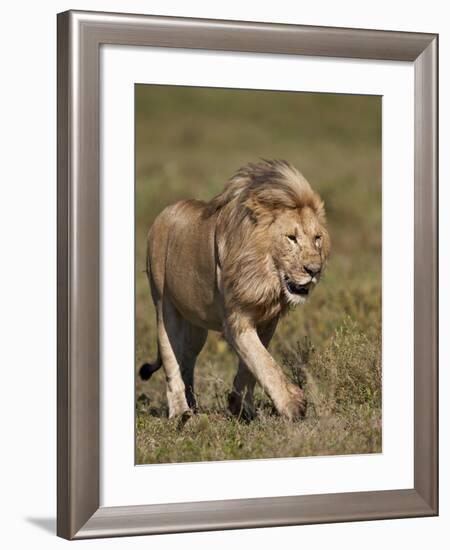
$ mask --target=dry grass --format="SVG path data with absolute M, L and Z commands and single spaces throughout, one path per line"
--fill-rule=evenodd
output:
M 173 462 L 381 452 L 381 168 L 380 99 L 372 97 L 237 91 L 139 86 L 136 97 L 136 368 L 155 357 L 156 343 L 154 311 L 144 272 L 145 235 L 154 218 L 164 206 L 181 198 L 191 197 L 209 199 L 222 188 L 224 182 L 242 164 L 260 158 L 286 158 L 300 169 L 325 200 L 333 246 L 332 256 L 325 276 L 308 304 L 294 311 L 281 321 L 271 345 L 271 352 L 298 383 L 304 385 L 310 403 L 305 421 L 289 423 L 274 414 L 271 404 L 263 394 L 257 392 L 258 418 L 248 425 L 228 416 L 225 400 L 236 368 L 236 358 L 219 334 L 211 333 L 196 366 L 196 384 L 200 413 L 180 431 L 176 423 L 167 419 L 163 371 L 157 372 L 148 383 L 136 382 L 136 446 L 138 463 Z

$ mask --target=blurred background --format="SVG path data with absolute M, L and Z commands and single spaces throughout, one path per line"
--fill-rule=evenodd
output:
M 145 384 L 136 377 L 136 462 L 142 463 L 381 452 L 381 97 L 371 96 L 139 85 L 135 89 L 136 159 L 136 369 L 156 357 L 155 315 L 145 272 L 145 240 L 148 229 L 159 212 L 170 203 L 186 198 L 209 200 L 222 189 L 225 182 L 242 165 L 263 158 L 284 158 L 298 168 L 324 200 L 332 244 L 332 252 L 325 276 L 307 304 L 287 315 L 280 323 L 271 345 L 271 352 L 292 378 L 306 389 L 310 405 L 306 421 L 290 424 L 274 415 L 269 401 L 261 392 L 257 395 L 258 419 L 248 425 L 238 422 L 226 413 L 226 399 L 236 368 L 236 358 L 220 335 L 211 332 L 196 366 L 196 388 L 201 414 L 188 423 L 181 435 L 166 416 L 165 382 L 162 368 Z

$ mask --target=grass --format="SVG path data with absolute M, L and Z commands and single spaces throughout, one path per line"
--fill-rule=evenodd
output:
M 158 371 L 147 384 L 136 378 L 136 459 L 138 464 L 155 463 L 381 452 L 381 101 L 378 97 L 276 92 L 258 92 L 150 86 L 137 86 L 136 95 L 136 369 L 156 356 L 155 318 L 145 273 L 145 235 L 154 218 L 166 205 L 182 198 L 209 199 L 219 191 L 228 177 L 243 164 L 261 158 L 286 158 L 300 169 L 325 201 L 332 244 L 332 255 L 325 275 L 307 305 L 293 311 L 281 321 L 270 346 L 271 352 L 292 379 L 304 387 L 309 402 L 306 420 L 290 423 L 276 415 L 268 398 L 259 390 L 256 395 L 257 418 L 248 425 L 230 416 L 226 408 L 226 399 L 236 368 L 236 357 L 219 334 L 211 332 L 196 366 L 196 389 L 200 412 L 180 430 L 176 422 L 168 419 L 163 370 Z

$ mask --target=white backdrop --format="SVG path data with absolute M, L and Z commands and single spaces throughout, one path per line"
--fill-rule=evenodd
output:
M 373 12 L 369 4 L 351 0 L 296 3 L 286 0 L 271 3 L 231 1 L 218 3 L 197 0 L 108 1 L 50 1 L 45 4 L 18 0 L 3 7 L 1 40 L 2 78 L 0 109 L 1 149 L 0 178 L 2 194 L 0 208 L 2 269 L 0 273 L 1 359 L 0 405 L 2 409 L 2 450 L 0 471 L 2 542 L 8 548 L 34 547 L 50 549 L 68 544 L 54 536 L 56 432 L 55 401 L 56 375 L 55 367 L 56 319 L 55 289 L 56 195 L 55 189 L 56 165 L 56 28 L 55 13 L 69 8 L 297 23 L 306 24 L 390 29 L 441 33 L 440 40 L 440 114 L 441 183 L 450 181 L 450 161 L 445 152 L 450 149 L 449 108 L 443 99 L 450 96 L 449 56 L 450 52 L 450 23 L 445 14 L 445 2 L 431 0 L 425 5 L 415 0 L 396 2 L 379 0 Z M 450 537 L 449 475 L 444 466 L 450 461 L 448 436 L 441 438 L 441 518 L 435 518 L 178 535 L 78 542 L 80 546 L 131 547 L 177 548 L 181 545 L 203 549 L 253 545 L 262 549 L 280 546 L 327 548 L 332 544 L 352 549 L 379 549 L 381 545 L 406 546 L 410 549 L 429 547 L 444 548 Z M 444 392 L 450 382 L 449 370 L 444 368 L 450 361 L 450 341 L 448 337 L 450 297 L 447 285 L 441 287 L 441 432 L 447 434 L 450 403 Z M 442 206 L 450 203 L 450 186 L 441 185 L 441 282 L 450 280 L 449 248 L 443 245 L 444 235 L 450 234 L 450 219 Z

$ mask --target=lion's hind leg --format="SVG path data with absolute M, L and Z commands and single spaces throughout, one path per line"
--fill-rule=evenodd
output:
M 190 408 L 187 402 L 184 381 L 182 375 L 181 368 L 184 344 L 184 321 L 176 309 L 167 297 L 163 297 L 156 302 L 157 316 L 157 328 L 158 346 L 166 379 L 166 392 L 169 410 L 169 418 L 180 416 L 187 416 L 191 413 Z
M 183 348 L 181 362 L 181 370 L 182 376 L 185 386 L 186 399 L 189 406 L 193 411 L 196 411 L 197 405 L 194 389 L 194 370 L 197 357 L 204 345 L 207 337 L 207 330 L 196 326 L 185 320 L 183 321 L 184 329 Z

